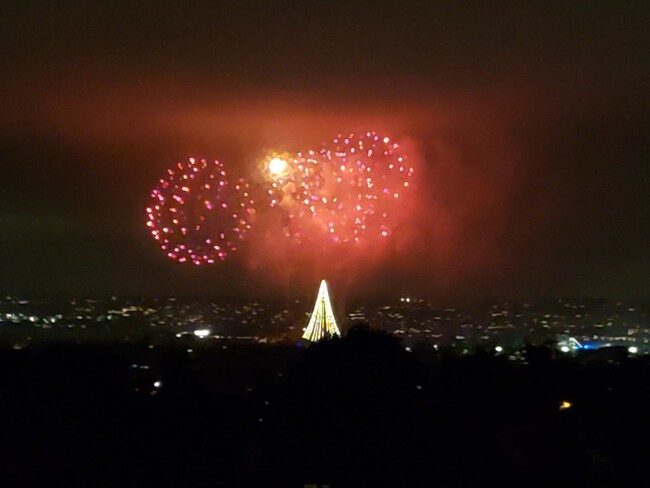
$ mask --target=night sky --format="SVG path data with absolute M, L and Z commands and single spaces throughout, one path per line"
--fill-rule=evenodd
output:
M 261 1 L 257 2 L 77 1 L 38 2 L 8 0 L 0 4 L 0 293 L 27 295 L 104 294 L 283 296 L 301 295 L 304 287 L 315 293 L 318 278 L 327 271 L 340 295 L 363 296 L 410 293 L 441 301 L 583 296 L 647 299 L 650 289 L 650 9 L 647 2 L 379 2 Z M 268 149 L 296 150 L 321 144 L 337 133 L 368 129 L 390 134 L 408 145 L 418 168 L 417 206 L 381 253 L 332 263 L 305 256 L 273 254 L 268 261 L 240 258 L 200 270 L 166 259 L 143 226 L 149 190 L 168 165 L 193 155 L 219 159 L 245 175 Z

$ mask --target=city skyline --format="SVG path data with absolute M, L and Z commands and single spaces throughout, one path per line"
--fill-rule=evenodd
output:
M 225 300 L 186 298 L 161 298 L 91 297 L 62 300 L 33 300 L 16 297 L 0 297 L 0 326 L 4 343 L 20 348 L 33 344 L 104 341 L 121 343 L 146 342 L 182 345 L 188 336 L 196 340 L 219 343 L 278 344 L 298 344 L 309 336 L 320 336 L 312 325 L 320 320 L 319 312 L 323 305 L 320 294 L 314 307 L 313 299 L 272 302 L 257 300 Z M 357 326 L 370 327 L 390 333 L 399 339 L 405 347 L 412 347 L 421 343 L 458 350 L 466 354 L 478 349 L 493 348 L 497 345 L 513 351 L 521 351 L 524 346 L 556 343 L 558 351 L 569 337 L 586 350 L 614 346 L 634 347 L 643 353 L 647 353 L 650 339 L 650 307 L 649 303 L 613 302 L 602 300 L 561 299 L 539 302 L 499 302 L 470 307 L 429 302 L 415 297 L 398 297 L 374 303 L 341 303 L 334 299 L 338 334 L 332 328 L 332 336 L 344 335 Z

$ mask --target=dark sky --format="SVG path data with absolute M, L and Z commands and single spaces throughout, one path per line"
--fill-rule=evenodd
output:
M 647 2 L 469 2 L 181 1 L 8 1 L 0 5 L 0 156 L 2 175 L 0 202 L 0 292 L 15 294 L 272 294 L 297 295 L 326 269 L 344 294 L 413 293 L 440 300 L 517 299 L 573 295 L 644 299 L 650 294 L 650 11 Z M 190 269 L 164 259 L 142 225 L 149 190 L 166 166 L 193 154 L 222 159 L 244 174 L 267 148 L 295 150 L 318 145 L 338 132 L 370 129 L 388 133 L 406 142 L 418 164 L 417 207 L 382 255 L 331 265 L 286 257 L 268 263 L 235 261 L 205 269 Z

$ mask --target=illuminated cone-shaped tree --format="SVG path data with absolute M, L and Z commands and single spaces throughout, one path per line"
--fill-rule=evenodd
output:
M 330 300 L 326 281 L 322 280 L 320 286 L 316 302 L 307 327 L 302 337 L 308 341 L 315 342 L 325 338 L 341 335 L 334 316 L 332 306 Z

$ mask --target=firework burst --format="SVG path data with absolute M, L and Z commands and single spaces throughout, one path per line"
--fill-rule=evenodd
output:
M 251 223 L 255 215 L 254 204 L 248 184 L 242 180 L 230 181 L 223 164 L 218 161 L 209 162 L 204 159 L 191 158 L 186 162 L 180 162 L 168 169 L 165 175 L 151 192 L 151 202 L 146 210 L 148 227 L 153 237 L 168 257 L 182 263 L 188 262 L 198 266 L 224 260 L 232 253 L 237 251 L 238 244 L 251 228 Z
M 267 182 L 267 201 L 271 208 L 280 210 L 283 214 L 283 229 L 285 236 L 293 239 L 298 243 L 311 234 L 316 230 L 315 226 L 323 200 L 324 187 L 326 180 L 326 168 L 319 162 L 318 155 L 312 150 L 292 154 L 272 155 L 264 165 L 264 172 Z
M 331 142 L 317 151 L 311 150 L 293 155 L 285 154 L 274 154 L 267 158 L 263 168 L 267 181 L 269 203 L 271 207 L 285 211 L 284 234 L 300 242 L 305 238 L 336 243 L 370 243 L 376 239 L 386 238 L 392 233 L 399 219 L 402 198 L 408 193 L 414 170 L 401 152 L 398 144 L 374 132 L 362 134 L 337 135 Z
M 375 238 L 386 238 L 392 233 L 399 220 L 401 201 L 409 191 L 414 173 L 414 169 L 407 161 L 398 144 L 374 132 L 362 134 L 337 135 L 330 144 L 323 147 L 319 153 L 320 160 L 329 170 L 326 187 L 330 188 L 331 196 L 328 203 L 324 205 L 321 224 L 334 242 L 352 242 L 371 241 Z

